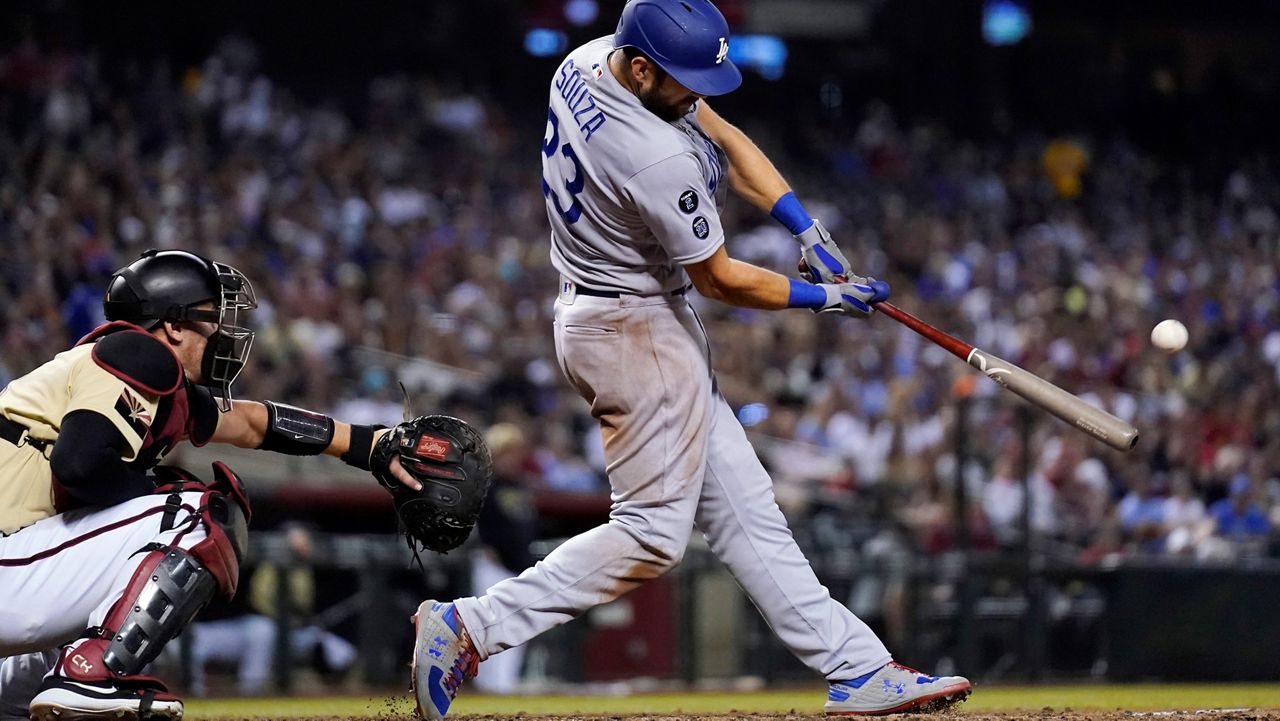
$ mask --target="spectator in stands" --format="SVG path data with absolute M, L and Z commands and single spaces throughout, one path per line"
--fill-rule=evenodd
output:
M 265 692 L 273 674 L 276 654 L 280 646 L 278 632 L 282 625 L 289 629 L 287 647 L 292 665 L 314 666 L 325 675 L 336 678 L 352 666 L 356 658 L 355 648 L 350 642 L 313 622 L 315 598 L 314 575 L 312 566 L 313 542 L 310 532 L 301 524 L 289 523 L 284 528 L 289 558 L 283 563 L 268 561 L 261 563 L 251 576 L 248 592 L 250 612 L 233 618 L 196 623 L 191 626 L 192 693 L 207 694 L 206 667 L 211 661 L 236 667 L 238 692 L 244 696 Z
M 1203 539 L 1203 531 L 1206 509 L 1202 499 L 1196 495 L 1195 490 L 1185 469 L 1178 468 L 1173 470 L 1170 477 L 1170 495 L 1164 500 L 1163 519 L 1166 542 L 1165 551 L 1173 555 L 1185 555 L 1193 552 L 1195 548 Z
M 1157 486 L 1147 474 L 1146 469 L 1138 469 L 1127 478 L 1129 490 L 1119 503 L 1116 512 L 1127 539 L 1133 547 L 1144 553 L 1159 553 L 1163 550 L 1166 518 L 1165 513 L 1165 499 L 1159 495 Z
M 351 98 L 298 99 L 288 77 L 266 77 L 251 42 L 229 37 L 191 69 L 142 60 L 120 75 L 72 44 L 51 53 L 26 31 L 0 65 L 0 383 L 70 345 L 86 324 L 85 302 L 113 268 L 148 246 L 186 248 L 224 259 L 260 280 L 259 339 L 244 393 L 324 410 L 363 392 L 335 380 L 385 368 L 387 394 L 373 414 L 398 403 L 393 381 L 403 376 L 414 393 L 449 393 L 436 373 L 401 374 L 418 355 L 481 387 L 519 394 L 518 402 L 499 409 L 501 395 L 479 398 L 470 410 L 483 420 L 555 426 L 531 438 L 553 462 L 550 484 L 583 488 L 599 465 L 598 434 L 587 447 L 573 436 L 587 410 L 564 397 L 546 332 L 557 275 L 548 262 L 539 180 L 529 169 L 518 120 L 528 114 L 475 95 L 444 90 L 432 78 L 374 77 Z M 959 138 L 942 121 L 911 122 L 878 100 L 845 123 L 827 124 L 787 114 L 761 120 L 794 129 L 812 151 L 783 172 L 812 193 L 814 210 L 871 273 L 892 283 L 900 303 L 942 327 L 1079 393 L 1144 429 L 1132 468 L 1106 455 L 1062 469 L 1059 486 L 1037 467 L 1032 478 L 1033 524 L 1071 556 L 1098 543 L 1097 485 L 1181 466 L 1202 502 L 1212 497 L 1212 480 L 1264 461 L 1259 481 L 1280 469 L 1280 312 L 1275 293 L 1280 182 L 1266 159 L 1237 158 L 1208 140 L 1196 149 L 1224 167 L 1217 175 L 1182 172 L 1195 158 L 1164 159 L 1117 138 L 1081 137 L 1050 145 L 1039 128 L 1008 126 L 991 138 Z M 948 450 L 958 426 L 949 381 L 968 372 L 937 349 L 881 319 L 865 334 L 835 320 L 752 313 L 711 304 L 698 307 L 720 362 L 717 382 L 732 405 L 792 403 L 797 422 L 775 426 L 783 439 L 810 442 L 804 452 L 850 459 L 860 475 L 847 492 L 864 503 L 883 485 L 911 486 L 900 498 L 929 497 L 927 461 Z M 998 451 L 1020 431 L 1015 417 L 981 410 L 1017 403 L 978 377 L 969 429 L 987 486 L 981 497 L 1003 542 L 1010 543 L 1022 481 Z M 753 260 L 790 273 L 794 247 L 751 212 L 726 214 L 729 243 L 750 245 Z M 1173 357 L 1147 352 L 1146 332 L 1162 317 L 1182 317 L 1192 333 L 1187 349 Z M 1036 414 L 1032 459 L 1069 431 Z
M 556 425 L 539 429 L 545 443 L 534 452 L 534 458 L 542 469 L 543 483 L 546 488 L 560 491 L 584 493 L 601 492 L 606 486 L 599 473 L 592 469 L 584 458 L 574 450 L 572 429 L 563 425 Z
M 1023 485 L 1018 476 L 1018 448 L 1016 443 L 1009 442 L 996 460 L 990 481 L 984 485 L 982 500 L 983 510 L 991 525 L 997 544 L 1009 548 L 1020 547 L 1025 542 L 1022 524 L 1022 514 L 1025 497 Z
M 1270 529 L 1269 521 L 1261 506 L 1254 498 L 1254 484 L 1252 479 L 1247 473 L 1239 473 L 1230 481 L 1228 497 L 1218 500 L 1209 507 L 1208 515 L 1213 520 L 1216 535 L 1242 546 L 1254 546 L 1264 540 Z

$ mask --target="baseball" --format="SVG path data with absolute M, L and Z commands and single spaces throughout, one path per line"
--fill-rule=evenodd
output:
M 1181 350 L 1186 344 L 1188 340 L 1188 332 L 1186 327 L 1179 321 L 1175 319 L 1166 319 L 1157 324 L 1151 332 L 1151 341 L 1157 348 L 1171 353 Z

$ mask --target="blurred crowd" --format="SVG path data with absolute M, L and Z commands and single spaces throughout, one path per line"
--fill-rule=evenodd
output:
M 955 136 L 941 123 L 900 121 L 886 104 L 872 103 L 839 122 L 813 122 L 783 152 L 772 115 L 731 116 L 767 150 L 862 272 L 891 281 L 898 305 L 1131 421 L 1143 434 L 1132 454 L 1111 451 L 1012 397 L 885 317 L 859 323 L 794 311 L 767 314 L 695 300 L 710 333 L 721 389 L 754 434 L 784 441 L 761 452 L 790 511 L 801 516 L 832 508 L 883 525 L 922 551 L 942 552 L 963 541 L 984 548 L 1021 547 L 1028 527 L 1058 556 L 1100 563 L 1135 554 L 1223 559 L 1280 554 L 1280 183 L 1267 157 L 1241 157 L 1223 179 L 1199 177 L 1175 161 L 1149 156 L 1122 138 L 1054 137 L 1007 128 L 982 141 Z M 519 130 L 540 114 L 428 79 L 397 76 L 374 79 L 358 102 L 301 100 L 284 80 L 263 75 L 254 46 L 232 36 L 196 68 L 173 67 L 162 61 L 106 69 L 94 54 L 49 50 L 24 40 L 0 59 L 0 382 L 22 375 L 101 322 L 100 300 L 109 273 L 150 247 L 189 249 L 237 266 L 256 284 L 258 337 L 237 395 L 279 399 L 358 422 L 394 422 L 402 412 L 398 379 L 406 379 L 414 405 L 512 429 L 510 473 L 532 489 L 606 493 L 600 444 L 585 407 L 558 375 L 550 328 L 557 275 L 550 265 L 535 132 Z M 797 246 L 778 224 L 736 200 L 725 218 L 731 255 L 794 274 Z M 1187 349 L 1170 356 L 1153 349 L 1146 334 L 1167 316 L 1185 321 L 1191 336 Z

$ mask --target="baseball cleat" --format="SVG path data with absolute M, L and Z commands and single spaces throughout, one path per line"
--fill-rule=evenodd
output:
M 928 713 L 941 711 L 965 700 L 972 693 L 972 684 L 961 676 L 929 676 L 897 663 L 891 662 L 879 669 L 856 679 L 831 682 L 824 710 L 827 715 L 881 715 L 897 713 Z
M 415 645 L 411 665 L 411 688 L 417 701 L 417 713 L 420 718 L 436 720 L 444 719 L 462 681 L 476 675 L 480 659 L 453 604 L 427 600 L 421 604 L 413 619 L 415 627 Z
M 108 719 L 122 721 L 180 721 L 183 715 L 183 702 L 170 694 L 162 683 L 150 677 L 135 677 L 111 681 L 89 682 L 72 680 L 63 676 L 52 675 L 44 679 L 39 691 L 29 705 L 31 721 L 99 721 Z

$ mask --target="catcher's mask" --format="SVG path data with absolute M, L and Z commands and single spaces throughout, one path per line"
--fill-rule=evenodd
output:
M 199 321 L 217 324 L 217 330 L 209 335 L 201 363 L 201 384 L 213 389 L 223 413 L 231 409 L 230 386 L 243 368 L 252 345 L 254 331 L 247 326 L 247 312 L 257 307 L 256 297 L 248 279 L 234 267 L 186 251 L 170 250 L 146 250 L 140 259 L 117 271 L 110 281 L 104 300 L 104 314 L 108 320 L 123 320 L 151 330 L 163 321 L 184 322 Z M 215 304 L 213 308 L 195 307 L 206 303 Z

